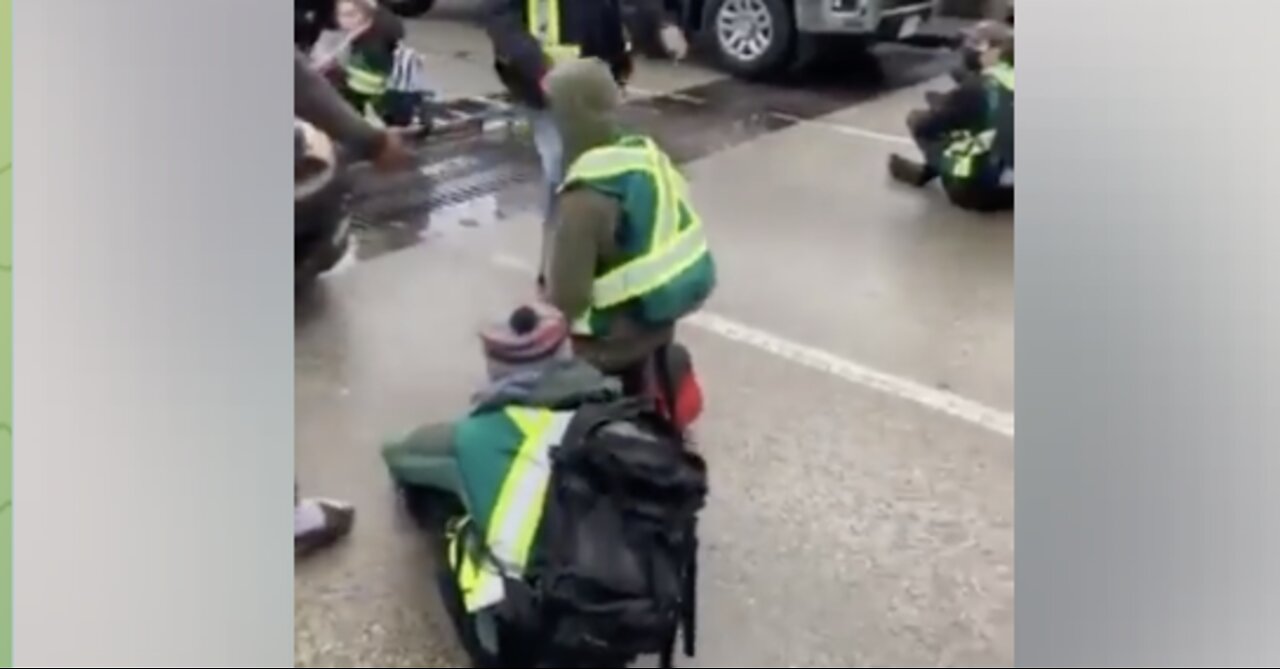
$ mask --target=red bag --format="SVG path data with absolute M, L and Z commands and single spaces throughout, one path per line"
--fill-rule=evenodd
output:
M 662 367 L 650 390 L 652 396 L 657 398 L 662 412 L 682 431 L 688 429 L 701 415 L 704 405 L 703 394 L 688 351 L 678 344 L 673 344 L 664 350 L 658 363 Z M 663 387 L 670 387 L 670 393 Z

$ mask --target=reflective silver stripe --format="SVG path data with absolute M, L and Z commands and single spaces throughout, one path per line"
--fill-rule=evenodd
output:
M 520 428 L 524 439 L 502 485 L 485 541 L 489 559 L 470 564 L 479 571 L 470 583 L 463 579 L 464 601 L 467 612 L 475 612 L 501 602 L 505 596 L 504 574 L 518 577 L 523 574 L 542 513 L 546 490 L 550 477 L 550 449 L 561 441 L 573 416 L 573 412 L 512 408 L 506 413 Z
M 491 564 L 487 561 L 481 561 L 474 566 L 479 570 L 477 576 L 471 584 L 471 589 L 464 591 L 464 602 L 466 610 L 471 614 L 499 603 L 505 598 L 505 585 L 501 573 Z
M 708 249 L 703 227 L 695 220 L 667 246 L 650 250 L 647 254 L 613 270 L 593 283 L 593 309 L 606 309 L 647 293 L 665 284 L 702 257 Z
M 521 447 L 502 486 L 498 504 L 491 519 L 486 543 L 489 550 L 504 570 L 518 574 L 523 572 L 535 528 L 541 517 L 543 500 L 551 469 L 549 453 L 552 446 L 559 444 L 573 416 L 572 411 L 546 412 L 528 409 L 511 409 L 507 412 L 525 432 L 525 442 Z M 549 421 L 542 417 L 550 413 Z

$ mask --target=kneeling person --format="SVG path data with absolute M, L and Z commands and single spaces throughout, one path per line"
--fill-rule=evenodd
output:
M 1004 41 L 983 52 L 984 66 L 981 76 L 966 79 L 956 88 L 935 101 L 929 109 L 913 112 L 908 118 L 908 125 L 925 158 L 922 164 L 898 155 L 891 156 L 889 170 L 895 179 L 920 188 L 940 178 L 952 202 L 963 208 L 985 211 L 1005 210 L 1013 207 L 1014 129 L 1014 48 L 1012 35 L 1008 34 Z
M 547 297 L 571 319 L 576 353 L 607 374 L 622 376 L 629 386 L 637 384 L 635 370 L 644 368 L 658 350 L 669 349 L 677 321 L 699 309 L 716 286 L 716 267 L 699 217 L 689 201 L 687 184 L 667 154 L 649 137 L 624 133 L 614 118 L 622 96 L 606 65 L 590 59 L 559 64 L 547 78 L 547 99 L 564 141 L 567 171 L 557 199 L 558 224 L 554 226 L 550 243 Z M 629 394 L 640 389 L 627 387 Z
M 623 666 L 637 655 L 668 650 L 677 622 L 692 617 L 680 608 L 691 601 L 688 571 L 693 558 L 693 522 L 707 492 L 702 461 L 684 450 L 678 435 L 640 403 L 623 400 L 617 384 L 589 364 L 574 358 L 568 344 L 568 324 L 558 311 L 543 304 L 519 307 L 506 321 L 481 332 L 491 384 L 476 397 L 472 411 L 458 422 L 422 428 L 383 450 L 393 480 L 410 495 L 426 489 L 456 497 L 465 512 L 450 525 L 446 576 L 441 585 L 465 645 L 479 666 Z M 644 509 L 642 524 L 632 516 L 632 509 Z M 556 616 L 546 616 L 544 607 L 554 607 Z

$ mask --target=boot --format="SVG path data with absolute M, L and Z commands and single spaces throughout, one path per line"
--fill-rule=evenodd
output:
M 355 509 L 348 503 L 327 499 L 309 498 L 298 501 L 295 505 L 295 557 L 304 557 L 336 543 L 350 534 L 355 518 Z
M 937 176 L 937 172 L 924 163 L 913 161 L 897 154 L 893 154 L 890 158 L 888 168 L 891 175 L 897 181 L 916 187 L 924 187 Z

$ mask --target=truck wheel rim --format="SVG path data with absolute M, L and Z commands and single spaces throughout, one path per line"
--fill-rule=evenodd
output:
M 717 14 L 716 21 L 717 38 L 723 49 L 730 55 L 742 61 L 752 61 L 760 58 L 769 49 L 774 37 L 774 24 L 771 12 L 762 0 L 728 0 L 721 5 Z

